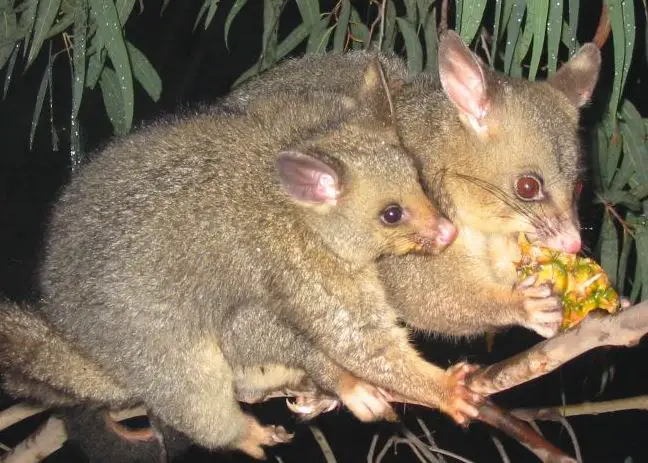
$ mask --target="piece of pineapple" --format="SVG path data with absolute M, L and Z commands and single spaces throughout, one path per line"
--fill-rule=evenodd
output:
M 516 264 L 519 282 L 534 274 L 538 276 L 535 285 L 546 284 L 551 284 L 555 293 L 562 297 L 563 307 L 563 322 L 560 329 L 564 330 L 578 324 L 591 311 L 595 309 L 602 309 L 612 313 L 616 312 L 620 307 L 619 295 L 610 285 L 608 276 L 598 263 L 591 259 L 549 248 L 531 244 L 524 234 L 520 234 L 518 239 L 522 257 Z

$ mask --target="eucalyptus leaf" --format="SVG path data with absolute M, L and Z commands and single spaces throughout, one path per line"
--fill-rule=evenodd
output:
M 528 3 L 528 8 L 527 27 L 531 26 L 533 29 L 533 46 L 528 78 L 533 81 L 536 78 L 542 56 L 544 44 L 547 32 L 547 24 L 549 8 L 549 0 L 535 0 Z
M 523 18 L 526 10 L 526 3 L 522 0 L 514 0 L 510 17 L 507 24 L 505 56 L 504 59 L 504 72 L 511 74 L 516 72 L 512 72 L 515 53 L 520 36 L 521 24 Z
M 396 20 L 404 40 L 407 55 L 408 71 L 413 74 L 416 74 L 421 72 L 423 68 L 423 52 L 419 38 L 413 25 L 409 23 L 406 18 L 398 17 Z
M 341 6 L 336 25 L 333 42 L 333 49 L 337 52 L 343 52 L 346 44 L 348 33 L 349 23 L 351 12 L 351 4 L 350 0 L 341 0 Z
M 396 22 L 397 14 L 395 5 L 393 0 L 388 0 L 386 4 L 385 23 L 384 35 L 383 40 L 381 46 L 381 50 L 386 51 L 390 51 L 394 49 L 397 32 Z
M 402 0 L 405 7 L 405 16 L 408 22 L 412 25 L 418 24 L 418 5 L 416 0 Z
M 306 53 L 325 52 L 334 27 L 327 28 L 329 23 L 329 16 L 325 16 L 320 22 L 313 27 L 307 43 Z
M 47 35 L 58 13 L 61 0 L 41 0 L 38 5 L 33 31 L 33 36 L 29 53 L 28 55 L 26 67 L 31 65 L 38 54 Z
M 471 43 L 477 33 L 482 22 L 487 2 L 486 0 L 478 0 L 474 1 L 467 1 L 463 2 L 463 10 L 461 16 L 461 25 L 460 30 L 462 39 L 467 43 Z
M 320 15 L 319 0 L 296 0 L 296 3 L 300 12 L 302 18 L 307 27 L 315 27 L 318 23 L 320 19 Z
M 24 4 L 25 8 L 24 12 L 20 15 L 19 24 L 19 29 L 24 32 L 24 42 L 23 53 L 27 53 L 29 49 L 29 45 L 33 30 L 37 12 L 39 0 L 26 0 Z M 41 0 L 39 1 L 47 2 L 47 0 Z
M 101 50 L 92 54 L 88 58 L 88 63 L 86 75 L 86 88 L 94 89 L 99 80 L 102 73 L 105 65 L 105 61 L 106 53 L 104 49 Z
M 648 298 L 648 229 L 645 225 L 636 228 L 634 237 L 635 238 L 637 253 L 637 277 L 635 280 L 635 286 L 637 283 L 637 279 L 639 279 L 641 286 L 641 299 L 644 300 Z
M 599 243 L 600 257 L 600 263 L 602 267 L 608 274 L 613 285 L 617 274 L 619 254 L 619 245 L 617 233 L 613 220 L 609 214 L 605 214 L 602 226 Z
M 122 92 L 117 74 L 114 70 L 107 66 L 104 66 L 99 82 L 106 111 L 116 134 L 121 136 L 128 133 L 130 126 L 126 124 L 127 118 L 125 114 L 125 108 L 121 100 Z
M 6 68 L 3 89 L 3 98 L 6 98 L 7 93 L 10 85 L 17 57 L 19 53 L 20 46 L 20 42 L 17 42 L 14 47 L 12 54 L 11 54 Z
M 351 33 L 353 37 L 352 48 L 355 49 L 364 48 L 368 47 L 370 42 L 369 31 L 368 27 L 364 24 L 356 8 L 352 4 L 351 11 L 351 17 L 350 21 L 351 29 Z
M 204 28 L 205 27 L 206 30 L 210 25 L 214 17 L 218 7 L 220 0 L 211 0 L 206 16 Z
M 276 54 L 278 43 L 278 27 L 281 10 L 283 4 L 283 0 L 264 0 L 263 28 L 262 43 L 262 51 L 261 60 L 263 69 L 266 69 L 275 63 L 279 59 Z
M 123 26 L 126 22 L 130 16 L 135 4 L 136 0 L 116 0 L 115 3 L 120 24 Z
M 550 1 L 547 25 L 547 50 L 548 72 L 550 75 L 556 72 L 557 68 L 559 49 L 562 34 L 563 16 L 563 2 L 559 0 Z
M 438 38 L 438 34 L 436 20 L 436 8 L 433 8 L 432 13 L 428 15 L 427 24 L 424 29 L 424 36 L 426 51 L 426 61 L 425 70 L 430 73 L 435 74 L 437 70 Z
M 495 10 L 494 23 L 493 38 L 490 51 L 491 61 L 490 65 L 493 67 L 496 61 L 497 54 L 498 48 L 497 48 L 501 32 L 500 31 L 500 24 L 504 22 L 502 22 L 502 4 L 503 0 L 495 0 Z
M 607 202 L 614 205 L 623 205 L 635 211 L 641 211 L 641 201 L 635 196 L 631 192 L 624 190 L 612 190 L 610 191 L 606 191 L 601 193 L 602 199 Z
M 224 26 L 224 35 L 226 47 L 229 51 L 228 36 L 229 38 L 229 31 L 233 21 L 244 6 L 247 4 L 248 0 L 236 0 L 227 15 Z
M 626 278 L 627 273 L 630 254 L 632 248 L 633 240 L 632 235 L 624 233 L 622 239 L 622 245 L 619 260 L 618 270 L 617 274 L 616 283 L 616 287 L 620 294 L 625 294 Z
M 31 123 L 29 143 L 29 150 L 33 150 L 33 142 L 35 134 L 42 112 L 43 104 L 49 85 L 49 72 L 52 62 L 51 55 L 50 60 L 43 73 L 37 94 Z
M 639 134 L 632 130 L 631 126 L 628 123 L 624 122 L 620 124 L 620 128 L 623 138 L 624 154 L 630 157 L 635 171 L 639 177 L 639 181 L 643 184 L 648 184 L 648 150 L 643 132 Z
M 134 99 L 133 79 L 131 65 L 124 40 L 121 26 L 115 4 L 108 0 L 89 0 L 91 15 L 97 25 L 97 33 L 101 39 L 113 64 L 118 82 L 121 96 L 120 100 L 123 105 L 123 111 L 119 114 L 124 117 L 124 121 L 117 121 L 112 117 L 113 126 L 117 133 L 122 134 L 128 132 L 132 126 Z M 102 75 L 106 72 L 107 67 L 104 67 Z M 117 117 L 117 112 L 112 114 Z
M 571 57 L 576 51 L 578 43 L 577 40 L 577 32 L 579 17 L 579 8 L 580 0 L 568 0 L 568 31 L 566 36 L 563 36 L 563 41 L 569 48 L 569 53 Z
M 14 36 L 17 32 L 17 16 L 15 12 L 11 11 L 7 8 L 7 0 L 0 0 L 0 5 L 4 6 L 2 13 L 0 15 L 0 43 L 5 43 L 4 45 L 0 45 L 0 69 L 4 68 L 14 50 L 15 44 L 12 40 L 14 40 Z M 17 36 L 15 40 L 18 40 Z
M 162 89 L 162 82 L 157 72 L 144 54 L 131 43 L 127 42 L 127 48 L 135 79 L 139 82 L 147 93 L 154 101 L 158 101 L 161 95 Z
M 74 8 L 74 14 L 75 18 L 74 25 L 72 68 L 73 83 L 72 86 L 72 117 L 76 118 L 79 112 L 85 85 L 86 73 L 86 48 L 88 12 L 87 0 L 76 0 Z

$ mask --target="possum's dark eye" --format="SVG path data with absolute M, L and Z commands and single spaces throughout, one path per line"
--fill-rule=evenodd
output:
M 534 175 L 529 174 L 525 174 L 516 179 L 515 186 L 515 192 L 520 199 L 527 201 L 532 201 L 541 199 L 543 197 L 542 190 L 542 184 L 540 179 Z
M 404 213 L 403 209 L 399 204 L 393 204 L 388 206 L 381 212 L 380 217 L 382 222 L 387 225 L 396 225 L 402 220 Z

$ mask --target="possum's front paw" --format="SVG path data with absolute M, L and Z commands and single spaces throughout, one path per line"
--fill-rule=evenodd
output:
M 289 433 L 281 426 L 277 426 L 273 425 L 263 426 L 252 416 L 246 415 L 247 422 L 246 435 L 242 441 L 237 444 L 236 448 L 256 459 L 262 460 L 266 458 L 263 446 L 273 446 L 282 443 L 289 443 L 292 439 L 294 435 Z
M 536 283 L 537 276 L 533 275 L 521 282 L 516 286 L 516 290 L 522 294 L 523 298 L 524 319 L 521 324 L 523 326 L 534 331 L 540 335 L 547 338 L 551 337 L 557 334 L 560 328 L 563 318 L 562 303 L 559 297 L 554 293 L 549 285 L 532 286 Z
M 380 388 L 365 382 L 350 374 L 350 373 L 346 373 L 340 378 L 337 392 L 341 400 L 358 419 L 364 422 L 375 421 L 380 419 L 384 419 L 388 421 L 397 421 L 398 417 L 389 403 L 392 398 L 388 392 Z
M 478 366 L 461 362 L 451 367 L 446 370 L 445 387 L 445 392 L 440 407 L 442 411 L 450 416 L 454 421 L 465 427 L 469 421 L 477 417 L 479 407 L 485 400 L 484 396 L 469 389 L 465 384 L 465 380 L 468 375 L 479 369 Z

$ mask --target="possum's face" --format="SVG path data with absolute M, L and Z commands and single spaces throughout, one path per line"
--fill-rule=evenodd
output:
M 441 216 L 424 193 L 418 181 L 417 171 L 408 155 L 398 146 L 372 138 L 357 137 L 336 137 L 299 151 L 283 152 L 279 158 L 279 172 L 283 189 L 297 202 L 306 208 L 305 220 L 324 240 L 333 252 L 346 259 L 358 261 L 372 260 L 386 254 L 404 254 L 412 252 L 432 253 L 442 250 L 454 240 L 457 231 L 449 221 Z

